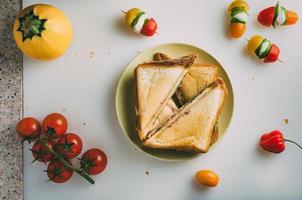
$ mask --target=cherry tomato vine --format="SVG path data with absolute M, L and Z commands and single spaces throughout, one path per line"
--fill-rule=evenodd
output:
M 35 142 L 30 150 L 32 153 L 34 160 L 31 162 L 39 161 L 49 165 L 46 170 L 49 180 L 56 183 L 63 183 L 69 180 L 72 176 L 74 172 L 78 174 L 91 184 L 96 182 L 89 176 L 99 174 L 105 170 L 107 163 L 107 158 L 104 152 L 95 148 L 86 151 L 81 158 L 77 158 L 80 160 L 80 166 L 77 168 L 69 161 L 77 156 L 82 152 L 83 144 L 80 136 L 74 133 L 66 133 L 68 125 L 67 119 L 62 114 L 56 113 L 51 113 L 42 121 L 42 127 L 38 120 L 32 117 L 26 117 L 19 121 L 16 128 L 17 133 L 23 138 L 22 142 L 27 141 L 30 143 Z

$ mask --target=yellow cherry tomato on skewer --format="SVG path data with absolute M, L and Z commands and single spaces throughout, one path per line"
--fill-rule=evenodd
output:
M 133 21 L 139 13 L 141 10 L 138 8 L 133 8 L 131 9 L 126 12 L 125 13 L 125 20 L 126 24 L 130 27 Z
M 256 35 L 254 36 L 248 40 L 247 49 L 250 54 L 254 54 L 255 50 L 260 46 L 263 40 L 263 37 L 259 35 Z
M 242 0 L 234 0 L 230 5 L 228 9 L 228 11 L 230 14 L 230 18 L 229 33 L 231 37 L 235 38 L 239 38 L 244 34 L 246 30 L 246 26 L 248 14 L 249 6 L 246 1 Z
M 229 12 L 231 12 L 233 8 L 243 8 L 243 10 L 247 12 L 249 10 L 249 6 L 245 0 L 236 0 L 234 1 L 230 4 L 230 5 L 228 9 Z
M 138 8 L 133 8 L 125 12 L 126 11 L 122 11 L 125 15 L 125 22 L 127 26 L 131 28 L 134 32 L 141 34 L 145 36 L 152 36 L 156 33 L 157 27 L 158 26 L 155 20 L 154 19 L 147 16 L 146 13 Z
M 266 63 L 271 63 L 277 61 L 277 60 L 280 61 L 278 57 L 279 57 L 280 50 L 278 46 L 275 44 L 274 44 L 265 38 L 264 38 L 259 35 L 254 35 L 249 41 L 248 39 L 247 49 L 250 54 L 253 55 L 257 56 L 259 59 L 263 59 L 263 62 Z

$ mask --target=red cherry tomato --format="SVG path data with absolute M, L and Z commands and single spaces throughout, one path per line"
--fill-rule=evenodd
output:
M 154 35 L 154 34 L 156 31 L 158 26 L 156 22 L 152 17 L 143 27 L 141 31 L 142 34 L 146 36 L 150 36 Z
M 43 130 L 47 135 L 48 136 L 52 138 L 56 138 L 60 137 L 64 135 L 67 129 L 68 124 L 66 119 L 62 114 L 56 113 L 52 113 L 48 115 L 47 115 L 42 124 Z
M 36 119 L 32 117 L 26 117 L 19 121 L 16 128 L 17 133 L 24 139 L 27 140 L 31 140 L 35 139 L 39 137 L 41 133 L 41 127 L 40 122 Z
M 45 141 L 47 148 L 42 144 L 42 141 L 39 141 L 35 142 L 31 150 L 32 152 L 33 158 L 34 156 L 34 161 L 37 160 L 45 163 L 53 159 L 53 154 L 47 149 L 53 149 L 55 143 L 53 141 L 49 140 Z
M 95 175 L 101 173 L 106 168 L 107 164 L 107 157 L 105 153 L 98 149 L 94 148 L 89 150 L 84 153 L 81 159 L 81 168 L 84 169 L 85 172 L 91 175 Z
M 81 138 L 77 135 L 73 133 L 67 133 L 57 141 L 56 148 L 57 152 L 62 153 L 64 157 L 70 159 L 75 157 L 81 153 L 83 145 L 82 142 Z
M 259 23 L 265 26 L 266 26 L 270 27 L 273 23 L 275 14 L 275 7 L 270 7 L 265 9 L 260 12 L 257 19 L 258 19 Z
M 280 51 L 278 47 L 279 46 L 277 46 L 274 44 L 272 44 L 272 46 L 267 56 L 265 57 L 264 62 L 264 63 L 268 63 L 277 61 L 278 59 L 278 58 Z
M 47 173 L 49 180 L 50 180 L 56 183 L 63 183 L 67 181 L 72 177 L 73 173 L 74 172 L 70 169 L 65 167 L 60 161 L 61 160 L 56 159 L 49 163 L 47 169 Z M 70 162 L 69 164 L 71 164 Z

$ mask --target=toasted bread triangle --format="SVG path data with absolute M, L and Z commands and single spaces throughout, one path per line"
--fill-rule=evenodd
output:
M 191 102 L 182 107 L 177 114 L 172 117 L 167 123 L 150 137 L 143 142 L 145 146 L 153 148 L 182 150 L 186 151 L 207 152 L 211 142 L 214 125 L 220 114 L 225 98 L 227 94 L 227 90 L 223 80 L 219 78 L 210 86 L 200 94 Z
M 156 122 L 160 113 L 161 113 L 175 91 L 183 77 L 186 72 L 186 68 L 192 65 L 196 57 L 195 55 L 191 55 L 180 58 L 166 61 L 157 61 L 146 63 L 141 64 L 136 67 L 135 71 L 136 89 L 137 99 L 136 103 L 137 117 L 137 127 L 139 136 L 141 140 L 145 139 L 151 129 L 152 130 L 156 125 L 155 121 Z
M 218 76 L 218 67 L 212 64 L 204 64 L 194 63 L 189 68 L 183 78 L 177 91 L 177 96 L 178 98 L 183 104 L 191 100 L 196 96 L 202 92 L 202 91 L 216 80 Z M 167 55 L 163 53 L 157 52 L 156 54 L 155 52 L 153 59 L 157 61 L 168 60 L 172 59 Z
M 216 66 L 211 64 L 194 64 L 189 68 L 182 81 L 178 90 L 178 94 L 182 95 L 181 96 L 180 99 L 181 99 L 183 103 L 185 103 L 191 100 L 196 96 L 202 92 L 202 91 L 216 80 L 218 75 L 218 71 Z

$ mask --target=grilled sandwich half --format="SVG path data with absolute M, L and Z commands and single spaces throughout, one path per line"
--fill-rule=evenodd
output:
M 175 107 L 171 101 L 171 97 L 175 92 L 179 84 L 183 78 L 187 71 L 187 68 L 193 64 L 196 57 L 195 55 L 189 55 L 176 59 L 167 60 L 159 61 L 155 61 L 141 64 L 137 66 L 134 73 L 136 85 L 136 93 L 137 99 L 136 103 L 137 123 L 137 128 L 138 134 L 141 140 L 145 140 L 150 131 L 155 130 L 159 127 L 171 116 L 171 112 L 173 113 Z M 169 108 L 169 101 L 171 105 Z
M 191 101 L 178 110 L 177 114 L 173 115 L 165 124 L 143 141 L 143 145 L 151 148 L 160 149 L 172 149 L 186 151 L 207 152 L 211 144 L 215 124 L 220 114 L 227 94 L 227 90 L 224 82 L 222 79 L 218 78 L 208 87 Z

